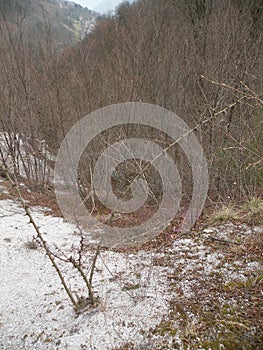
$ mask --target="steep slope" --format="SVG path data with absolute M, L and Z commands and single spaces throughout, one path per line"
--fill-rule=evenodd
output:
M 29 38 L 34 41 L 41 37 L 45 37 L 52 34 L 52 38 L 61 46 L 73 43 L 77 40 L 81 40 L 92 28 L 98 16 L 98 14 L 73 2 L 70 2 L 62 0 L 28 0 L 15 1 L 7 0 L 0 0 L 0 20 L 4 20 L 13 26 L 15 26 L 19 23 L 23 23 L 23 29 Z
M 98 13 L 90 10 L 86 7 L 82 7 L 82 6 L 71 1 L 57 0 L 59 4 L 63 16 L 65 16 L 69 20 L 70 24 L 69 28 L 74 31 L 77 38 L 82 39 L 93 27 L 98 17 Z

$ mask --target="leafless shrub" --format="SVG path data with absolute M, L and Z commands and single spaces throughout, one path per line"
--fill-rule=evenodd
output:
M 59 256 L 53 252 L 44 238 L 37 224 L 32 215 L 29 207 L 24 200 L 21 193 L 16 179 L 13 181 L 7 169 L 5 169 L 6 176 L 10 182 L 16 189 L 19 199 L 25 211 L 25 213 L 28 217 L 36 233 L 36 235 L 33 241 L 27 243 L 26 246 L 31 249 L 35 249 L 36 245 L 39 244 L 44 250 L 47 256 L 59 277 L 64 289 L 68 296 L 76 311 L 76 312 L 80 312 L 88 306 L 96 306 L 98 301 L 95 297 L 92 287 L 92 281 L 94 273 L 96 261 L 99 254 L 99 245 L 93 259 L 90 272 L 88 278 L 87 278 L 83 269 L 83 263 L 82 259 L 84 246 L 83 245 L 83 236 L 81 236 L 80 243 L 80 247 L 77 253 L 79 259 L 75 259 L 73 256 L 67 257 L 66 254 L 59 250 L 61 256 Z M 84 282 L 88 292 L 88 297 L 78 296 L 75 297 L 63 275 L 62 270 L 56 260 L 57 258 L 61 261 L 66 262 L 70 262 L 76 270 L 80 275 Z

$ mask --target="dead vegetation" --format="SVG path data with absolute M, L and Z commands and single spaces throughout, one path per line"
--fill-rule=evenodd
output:
M 186 258 L 184 267 L 170 275 L 170 288 L 171 294 L 175 295 L 170 305 L 170 315 L 153 331 L 153 335 L 160 335 L 166 340 L 162 345 L 164 349 L 188 349 L 195 350 L 199 349 L 228 350 L 236 349 L 245 350 L 258 350 L 262 348 L 263 338 L 263 256 L 263 229 L 261 225 L 263 202 L 261 198 L 254 198 L 240 205 L 236 206 L 232 205 L 215 211 L 207 217 L 207 221 L 202 230 L 192 236 L 196 243 L 209 247 L 209 252 L 204 253 L 208 260 L 211 252 L 218 254 L 218 263 L 213 267 L 208 275 L 202 262 L 189 270 L 189 279 L 192 290 L 191 297 L 186 297 L 180 289 L 180 282 L 183 278 L 185 266 L 191 265 L 195 255 L 191 253 L 191 248 L 182 254 Z M 164 262 L 172 265 L 171 259 Z M 252 267 L 245 271 L 248 266 Z

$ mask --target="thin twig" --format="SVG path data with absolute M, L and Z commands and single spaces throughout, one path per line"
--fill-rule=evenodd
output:
M 68 287 L 62 274 L 51 252 L 38 227 L 31 214 L 28 206 L 23 198 L 16 179 L 15 180 L 15 181 L 12 180 L 9 173 L 7 169 L 4 169 L 7 178 L 14 188 L 15 188 L 19 198 L 20 202 L 21 202 L 26 214 L 29 218 L 29 224 L 30 222 L 33 226 L 37 234 L 37 238 L 40 240 L 41 244 L 45 251 L 48 257 L 56 271 L 66 292 L 68 295 L 72 303 L 76 308 L 78 307 L 77 303 L 74 298 L 72 293 Z
M 89 284 L 92 285 L 92 281 L 94 273 L 96 263 L 100 250 L 100 245 L 98 245 L 95 255 L 93 259 L 93 260 L 91 268 L 89 280 Z
M 241 245 L 241 243 L 237 242 L 224 239 L 217 238 L 212 236 L 207 237 L 212 240 L 224 243 L 230 244 Z
M 233 87 L 227 84 L 214 81 L 208 78 L 203 75 L 201 75 L 202 78 L 210 82 L 211 83 L 229 90 L 234 91 L 248 98 L 256 100 L 262 104 L 263 104 L 263 100 L 261 99 L 249 88 L 241 81 L 240 83 L 244 86 L 245 86 L 247 90 L 252 91 L 252 94 L 247 93 L 243 91 Z

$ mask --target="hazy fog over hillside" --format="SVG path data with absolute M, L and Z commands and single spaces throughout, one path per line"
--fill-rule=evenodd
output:
M 100 13 L 106 13 L 110 11 L 113 11 L 117 6 L 123 2 L 125 1 L 121 0 L 76 0 L 75 3 L 77 3 L 84 7 L 88 7 L 90 9 Z M 128 2 L 132 2 L 131 0 Z

